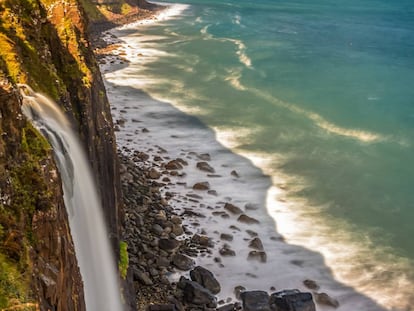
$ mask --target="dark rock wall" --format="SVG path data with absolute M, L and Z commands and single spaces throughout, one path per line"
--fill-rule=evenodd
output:
M 95 174 L 102 200 L 102 204 L 114 252 L 118 255 L 119 241 L 119 229 L 121 216 L 118 165 L 115 142 L 109 106 L 100 73 L 89 43 L 86 19 L 78 0 L 6 0 L 0 2 L 0 217 L 0 265 L 5 264 L 12 272 L 24 276 L 6 288 L 0 288 L 0 308 L 21 303 L 40 303 L 41 310 L 84 310 L 82 287 L 62 196 L 60 181 L 49 146 L 22 116 L 20 108 L 21 103 L 15 83 L 27 83 L 36 91 L 42 92 L 56 101 L 66 112 L 81 137 Z

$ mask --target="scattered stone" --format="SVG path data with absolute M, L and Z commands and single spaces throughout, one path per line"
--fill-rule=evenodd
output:
M 315 305 L 313 301 L 311 293 L 304 292 L 300 292 L 299 290 L 296 289 L 292 290 L 286 290 L 275 293 L 270 296 L 270 304 L 271 310 L 286 311 L 315 311 Z
M 174 304 L 152 304 L 154 305 L 149 305 L 147 310 L 150 311 L 178 311 Z
M 258 233 L 252 230 L 248 229 L 247 228 L 246 233 L 247 233 L 252 237 L 257 237 L 258 235 Z
M 147 133 L 150 131 L 146 128 L 143 128 L 142 131 L 143 133 Z
M 215 173 L 215 169 L 212 167 L 206 162 L 198 162 L 196 165 L 196 166 L 199 170 L 211 173 Z
M 244 286 L 238 285 L 240 286 L 236 286 L 234 289 L 234 293 L 237 300 L 238 299 L 240 300 L 241 299 L 240 294 L 245 291 L 246 291 L 246 288 Z
M 207 193 L 211 195 L 218 196 L 218 194 L 216 190 L 208 190 Z
M 184 231 L 181 225 L 174 224 L 172 228 L 172 233 L 173 233 L 177 236 L 179 236 L 183 234 L 184 232 Z
M 156 170 L 155 168 L 151 168 L 148 173 L 148 177 L 152 179 L 159 179 L 161 177 L 161 173 Z
M 180 224 L 182 223 L 182 219 L 178 216 L 175 215 L 171 216 L 171 222 L 174 224 Z
M 206 161 L 210 161 L 211 159 L 210 155 L 208 153 L 204 153 L 202 154 L 197 154 L 197 157 L 201 160 Z
M 144 285 L 151 286 L 149 285 L 153 285 L 153 283 L 148 274 L 134 267 L 133 270 L 133 279 L 136 281 L 138 281 Z
M 221 290 L 221 287 L 219 283 L 215 277 L 214 277 L 213 273 L 206 269 L 200 266 L 198 266 L 193 269 L 190 273 L 191 280 L 195 281 L 214 294 L 218 294 Z
M 214 243 L 212 239 L 207 236 L 203 235 L 195 234 L 191 239 L 191 243 L 192 241 L 195 245 L 196 244 L 207 247 L 213 247 L 214 245 Z
M 247 203 L 246 205 L 245 203 L 245 209 L 248 210 L 255 210 L 259 209 L 259 206 L 256 204 L 251 203 Z
M 328 306 L 335 308 L 338 308 L 339 306 L 339 302 L 335 299 L 329 296 L 328 294 L 324 293 L 316 293 L 315 295 L 316 303 Z
M 230 203 L 226 203 L 224 206 L 224 210 L 225 209 L 234 214 L 242 214 L 243 212 L 240 208 Z
M 224 244 L 224 245 L 219 251 L 220 255 L 227 257 L 230 256 L 236 256 L 236 254 L 234 250 L 232 250 L 228 244 Z
M 239 216 L 237 220 L 240 222 L 248 224 L 259 224 L 259 221 L 254 218 L 248 216 L 244 214 L 243 214 Z
M 194 183 L 193 188 L 195 190 L 209 190 L 210 188 L 210 184 L 207 182 L 199 182 L 195 184 Z
M 240 296 L 242 300 L 243 306 L 243 310 L 246 311 L 271 311 L 269 303 L 269 294 L 265 291 L 245 291 L 240 294 Z
M 152 227 L 152 232 L 159 236 L 163 233 L 164 229 L 158 224 L 153 224 Z
M 250 247 L 260 251 L 263 251 L 264 249 L 261 239 L 257 237 L 256 237 L 250 241 L 249 246 Z
M 197 194 L 190 193 L 185 195 L 188 197 L 198 199 L 202 199 L 203 197 Z
M 318 290 L 320 288 L 319 285 L 313 280 L 307 279 L 303 281 L 303 284 L 308 288 L 312 290 Z
M 179 170 L 183 168 L 183 166 L 176 160 L 172 160 L 168 162 L 165 166 L 166 169 L 171 170 Z
M 222 306 L 218 308 L 217 307 L 217 311 L 231 311 L 238 310 L 237 307 L 238 306 L 234 303 L 230 303 L 232 304 L 229 304 Z
M 197 305 L 205 305 L 211 308 L 215 308 L 217 304 L 215 296 L 207 289 L 203 287 L 199 284 L 197 282 L 191 281 L 183 277 L 182 276 L 177 286 L 183 290 L 183 295 L 184 301 Z
M 179 254 L 174 255 L 172 262 L 178 269 L 185 271 L 187 271 L 193 268 L 195 264 L 195 261 L 191 258 L 183 254 L 177 253 Z
M 263 263 L 265 263 L 267 260 L 267 256 L 266 252 L 262 251 L 250 251 L 248 255 L 248 260 L 257 260 Z
M 233 225 L 229 226 L 230 229 L 238 231 L 241 231 L 240 228 L 239 228 L 236 226 Z
M 232 170 L 230 174 L 235 177 L 238 178 L 241 176 L 234 170 L 233 171 Z
M 221 241 L 222 240 L 229 241 L 233 241 L 233 235 L 224 233 L 223 232 L 220 236 Z
M 159 248 L 168 252 L 172 252 L 176 251 L 179 247 L 180 246 L 180 242 L 174 239 L 167 239 L 163 238 L 158 241 L 158 244 Z

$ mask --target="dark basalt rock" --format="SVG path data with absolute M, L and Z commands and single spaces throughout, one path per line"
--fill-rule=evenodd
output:
M 339 306 L 339 302 L 335 299 L 329 296 L 328 294 L 324 293 L 316 293 L 315 296 L 316 302 L 319 304 L 326 305 L 331 307 L 338 308 Z
M 210 184 L 207 182 L 198 182 L 193 185 L 193 189 L 196 190 L 209 190 L 210 188 Z
M 224 206 L 224 210 L 225 209 L 234 214 L 242 214 L 243 212 L 243 210 L 242 210 L 238 207 L 230 203 L 226 203 Z
M 215 169 L 212 167 L 206 162 L 198 162 L 196 165 L 196 167 L 200 170 L 211 173 L 215 173 Z
M 220 255 L 225 256 L 236 256 L 236 255 L 235 251 L 231 249 L 229 245 L 225 244 L 219 251 Z
M 250 251 L 248 255 L 248 260 L 257 260 L 263 263 L 265 263 L 267 260 L 267 256 L 266 252 L 262 251 Z
M 319 285 L 313 280 L 307 279 L 303 281 L 303 284 L 308 288 L 313 290 L 317 290 L 319 289 Z
M 179 170 L 183 168 L 183 167 L 180 163 L 180 162 L 176 160 L 172 160 L 168 162 L 165 166 L 166 169 L 169 170 Z
M 221 291 L 221 287 L 219 283 L 215 277 L 214 277 L 213 273 L 206 269 L 200 266 L 198 266 L 191 271 L 190 272 L 190 276 L 192 280 L 198 283 L 207 289 L 213 294 L 217 294 Z
M 172 261 L 174 265 L 175 266 L 179 269 L 185 271 L 187 271 L 191 269 L 195 264 L 194 260 L 187 256 L 183 254 L 175 254 Z
M 264 249 L 262 242 L 260 239 L 261 238 L 256 237 L 249 242 L 249 247 L 253 248 L 260 251 L 263 251 Z
M 244 214 L 243 214 L 239 216 L 237 220 L 240 222 L 248 224 L 259 224 L 259 221 L 254 218 L 248 216 Z
M 315 311 L 315 305 L 313 301 L 312 294 L 305 292 L 301 292 L 296 289 L 292 290 L 286 290 L 275 293 L 272 294 L 270 298 L 270 304 L 271 310 L 276 311 Z
M 155 304 L 153 305 L 149 305 L 148 307 L 148 311 L 178 311 L 175 305 L 173 304 Z
M 215 296 L 207 289 L 203 287 L 198 283 L 187 279 L 182 277 L 177 285 L 177 286 L 183 290 L 183 297 L 184 301 L 197 305 L 204 305 L 208 307 L 215 308 L 217 304 Z
M 180 242 L 174 239 L 160 239 L 158 243 L 159 248 L 168 252 L 173 252 L 179 248 L 180 244 Z
M 269 303 L 269 295 L 267 292 L 263 291 L 245 291 L 247 292 L 243 292 L 240 294 L 242 301 L 243 305 L 243 309 L 246 311 L 271 311 Z

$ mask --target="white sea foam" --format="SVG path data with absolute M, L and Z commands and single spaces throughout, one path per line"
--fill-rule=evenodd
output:
M 241 25 L 241 18 L 240 14 L 236 14 L 233 19 L 232 21 L 234 23 L 232 24 Z
M 136 28 L 138 26 L 142 27 L 148 25 L 154 24 L 159 22 L 169 20 L 180 17 L 184 11 L 188 9 L 190 6 L 186 4 L 168 4 L 160 2 L 152 2 L 165 7 L 164 9 L 159 11 L 158 13 L 151 17 L 147 19 L 139 20 L 135 22 L 118 27 L 124 29 Z
M 240 81 L 242 74 L 240 69 L 228 69 L 226 70 L 228 74 L 226 78 L 225 77 L 225 81 L 227 81 L 236 89 L 242 91 L 246 90 L 246 89 L 242 84 Z
M 251 89 L 250 91 L 254 93 L 257 96 L 264 99 L 268 102 L 275 105 L 289 110 L 294 113 L 302 115 L 308 119 L 314 122 L 314 124 L 330 133 L 355 139 L 361 142 L 370 143 L 383 141 L 387 139 L 386 137 L 380 134 L 375 133 L 358 129 L 350 129 L 338 126 L 322 117 L 322 116 L 318 114 L 299 107 L 299 106 L 293 104 L 287 103 L 259 90 Z

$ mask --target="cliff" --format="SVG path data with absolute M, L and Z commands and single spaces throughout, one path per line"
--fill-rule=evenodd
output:
M 122 216 L 120 198 L 120 186 L 115 141 L 109 106 L 99 70 L 89 43 L 85 13 L 78 0 L 5 0 L 0 3 L 0 226 L 0 309 L 17 308 L 49 310 L 84 310 L 83 292 L 62 195 L 60 179 L 48 144 L 21 114 L 21 100 L 15 83 L 28 83 L 34 90 L 44 93 L 61 105 L 77 130 L 85 146 L 98 183 L 113 248 L 118 251 L 120 220 Z M 89 10 L 94 8 L 88 3 Z

